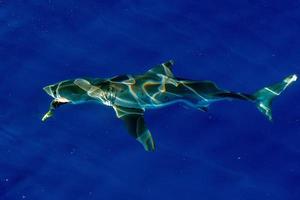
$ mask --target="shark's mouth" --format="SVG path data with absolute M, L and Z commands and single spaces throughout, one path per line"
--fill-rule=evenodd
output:
M 64 103 L 68 103 L 71 101 L 63 97 L 58 97 L 60 98 L 55 98 L 54 102 L 55 100 L 55 102 Z

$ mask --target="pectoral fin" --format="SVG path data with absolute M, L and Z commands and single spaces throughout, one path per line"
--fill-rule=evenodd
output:
M 118 106 L 114 106 L 114 109 L 118 118 L 122 119 L 125 123 L 127 127 L 129 134 L 131 135 L 145 147 L 143 148 L 147 151 L 154 151 L 155 149 L 155 145 L 150 132 L 146 126 L 144 119 L 144 110 L 140 109 L 128 108 Z

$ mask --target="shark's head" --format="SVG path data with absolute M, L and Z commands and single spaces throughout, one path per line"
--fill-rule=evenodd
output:
M 60 102 L 70 102 L 75 104 L 84 102 L 90 99 L 89 95 L 88 95 L 86 90 L 84 90 L 80 84 L 79 86 L 76 80 L 78 79 L 73 79 L 75 80 L 66 80 L 55 84 L 49 85 L 43 88 L 43 89 L 46 93 L 57 101 Z
M 63 82 L 60 82 L 60 83 L 49 85 L 44 87 L 43 90 L 50 96 L 55 100 L 52 100 L 50 106 L 50 107 L 48 112 L 43 116 L 42 121 L 44 121 L 53 116 L 54 112 L 55 109 L 59 106 L 63 104 L 71 102 L 68 98 L 64 98 L 61 94 L 61 86 Z
M 61 89 L 60 86 L 59 88 L 60 84 L 52 84 L 54 85 L 49 85 L 43 88 L 44 91 L 58 102 L 66 103 L 72 101 L 69 97 L 65 97 L 65 95 L 62 95 Z M 60 92 L 57 91 L 61 90 L 60 91 Z

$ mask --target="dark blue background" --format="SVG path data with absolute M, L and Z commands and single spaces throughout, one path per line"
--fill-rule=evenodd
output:
M 299 83 L 295 84 L 274 101 L 274 122 L 270 123 L 252 104 L 238 101 L 217 103 L 211 106 L 209 114 L 175 105 L 166 108 L 146 111 L 146 120 L 156 142 L 157 150 L 154 154 L 145 152 L 140 144 L 128 136 L 122 122 L 117 119 L 112 108 L 92 104 L 88 105 L 64 106 L 46 123 L 41 123 L 41 118 L 48 108 L 50 97 L 43 92 L 42 87 L 61 80 L 83 76 L 106 77 L 127 73 L 143 73 L 154 65 L 170 59 L 175 59 L 174 72 L 176 76 L 201 80 L 206 79 L 215 81 L 220 87 L 237 91 L 252 92 L 264 86 L 278 81 L 290 74 L 300 72 L 300 2 L 296 0 L 250 0 L 246 1 L 230 0 L 173 0 L 157 1 L 125 0 L 85 1 L 57 0 L 39 1 L 0 0 L 0 7 L 0 200 L 25 199 L 35 200 L 86 199 L 147 200 L 158 199 L 259 200 L 263 199 L 278 200 L 300 200 L 300 128 Z

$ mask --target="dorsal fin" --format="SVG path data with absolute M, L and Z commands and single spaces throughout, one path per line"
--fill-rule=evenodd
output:
M 172 67 L 174 64 L 175 63 L 171 60 L 169 61 L 168 61 L 152 68 L 145 73 L 147 74 L 162 75 L 173 78 L 174 76 L 172 72 Z

